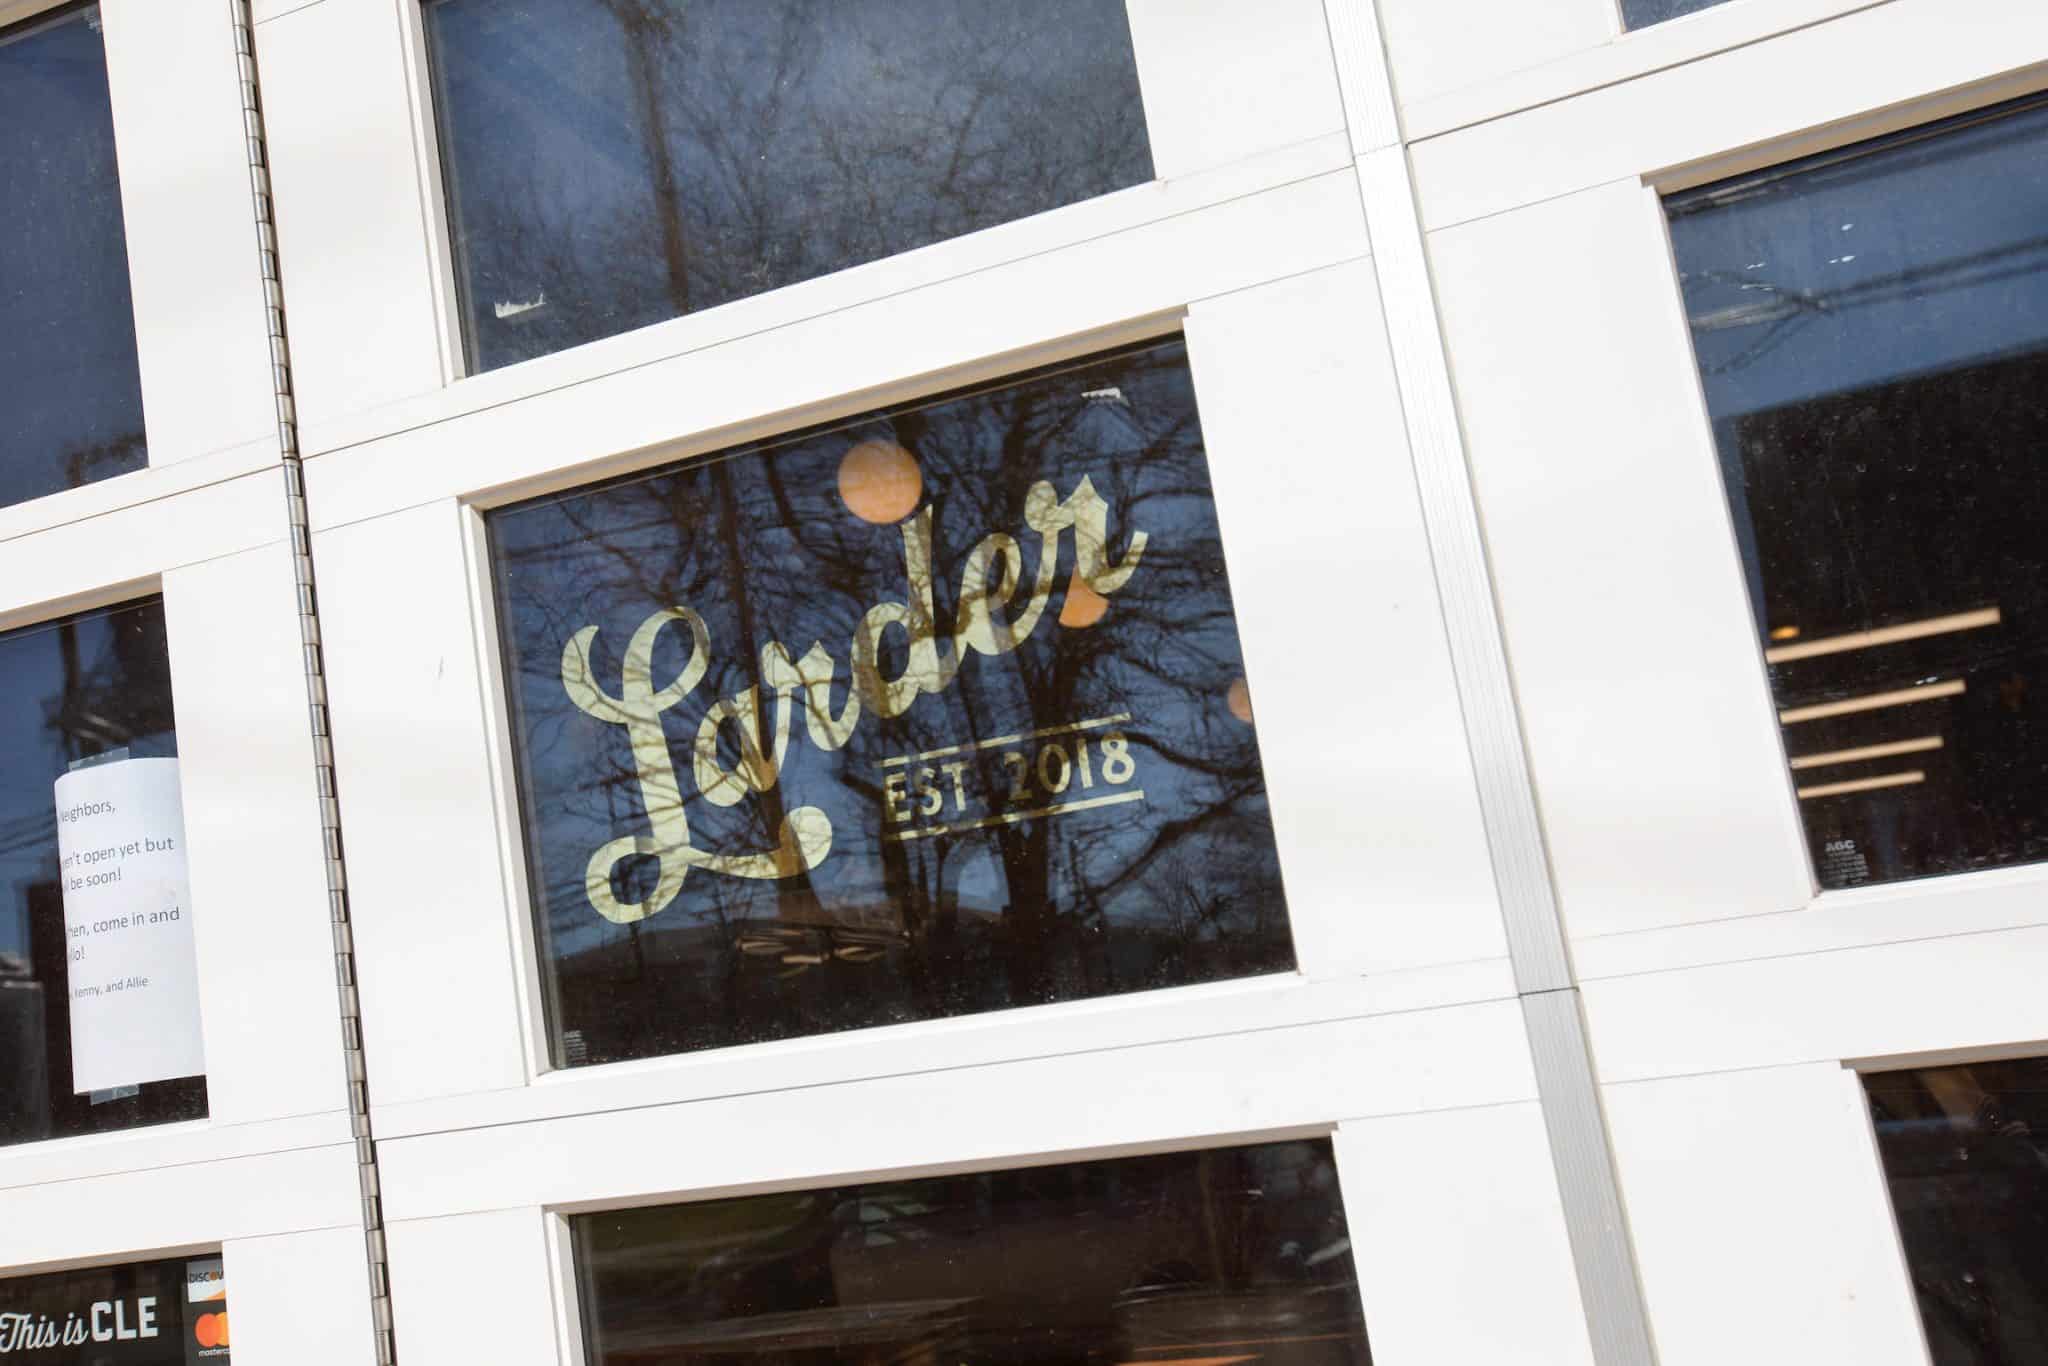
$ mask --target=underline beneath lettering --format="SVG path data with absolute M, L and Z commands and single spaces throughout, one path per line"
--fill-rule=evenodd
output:
M 1140 790 L 1074 801 L 1024 811 L 1012 812 L 968 822 L 910 830 L 885 832 L 885 838 L 899 843 L 950 833 L 959 833 L 1021 822 L 1026 820 L 1145 800 L 1145 791 Z M 1079 727 L 1065 727 L 1070 730 Z
M 950 746 L 914 754 L 889 758 L 880 761 L 883 768 L 899 767 L 912 763 L 995 747 L 1015 744 L 1034 739 L 1127 723 L 1133 718 L 1128 712 L 1114 715 L 993 738 L 977 742 Z

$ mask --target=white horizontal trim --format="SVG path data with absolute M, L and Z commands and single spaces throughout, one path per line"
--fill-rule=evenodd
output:
M 755 1095 L 1088 1054 L 1240 1032 L 1255 1032 L 1511 999 L 1515 990 L 1504 958 L 1356 978 L 1317 980 L 1290 973 L 961 1016 L 543 1073 L 532 1085 L 382 1105 L 372 1095 L 374 1126 L 382 1139 L 595 1114 L 639 1107 L 719 1101 Z
M 1225 1024 L 1209 1037 L 1174 1036 L 1131 1047 L 888 1076 L 830 1086 L 766 1091 L 692 1103 L 656 1104 L 514 1124 L 476 1124 L 443 1132 L 379 1139 L 385 1211 L 394 1220 L 538 1205 L 554 1209 L 651 1202 L 781 1185 L 790 1188 L 961 1165 L 996 1167 L 1148 1145 L 1195 1146 L 1242 1136 L 1314 1129 L 1369 1115 L 1421 1112 L 1532 1099 L 1536 1084 L 1517 1006 L 1510 1000 L 1245 1031 Z
M 1340 131 L 1227 166 L 1168 182 L 1156 181 L 1046 212 L 467 378 L 436 391 L 340 419 L 302 421 L 302 448 L 309 458 L 635 369 L 1068 249 L 1339 170 L 1349 164 L 1348 140 Z
M 1404 106 L 1402 115 L 1410 140 L 1419 141 L 1760 42 L 1887 2 L 1891 0 L 1736 0 L 1682 18 L 1620 34 L 1610 42 L 1504 76 L 1424 98 Z
M 291 1150 L 349 1142 L 352 1136 L 345 1110 L 330 1113 L 239 1125 L 221 1125 L 205 1120 L 142 1127 L 109 1133 L 49 1140 L 0 1148 L 0 1190 L 235 1159 L 266 1152 Z

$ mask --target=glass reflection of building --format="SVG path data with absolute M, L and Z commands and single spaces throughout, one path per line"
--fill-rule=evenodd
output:
M 1245 1366 L 1367 1366 L 1370 1356 L 1333 1159 L 1327 1141 L 1317 1140 L 880 1183 L 580 1216 L 573 1220 L 586 1343 L 593 1366 L 734 1362 L 981 1365 L 1045 1361 L 1170 1366 L 1223 1358 Z

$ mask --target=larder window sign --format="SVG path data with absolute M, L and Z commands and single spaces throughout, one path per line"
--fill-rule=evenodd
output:
M 0 31 L 0 377 L 0 504 L 14 503 L 140 468 L 146 463 L 141 394 L 105 55 L 97 6 L 73 6 Z
M 0 636 L 0 835 L 0 1144 L 76 1135 L 203 1116 L 207 1112 L 193 937 L 162 603 L 151 600 L 78 615 Z
M 1926 1068 L 1870 1075 L 1865 1080 L 1892 1202 L 1934 1366 L 2000 1366 L 2048 1359 L 2048 1154 L 2048 1058 Z
M 232 1359 L 223 1258 L 215 1254 L 86 1269 L 0 1280 L 0 1355 L 12 1366 L 224 1366 Z
M 1285 970 L 1294 962 L 1253 721 L 1184 345 L 1177 338 L 491 513 L 489 523 L 536 921 L 557 1064 L 572 1065 Z
M 2048 462 L 2048 235 L 2048 103 L 2036 100 L 1963 117 L 1676 196 L 1667 203 L 1692 333 L 1779 720 L 1819 879 L 1828 888 L 2048 859 Z
M 1330 1144 L 1315 1140 L 852 1186 L 579 1216 L 570 1220 L 587 1357 L 592 1366 L 698 1366 L 768 1360 L 789 1364 L 993 1366 L 1037 1362 L 1191 1366 L 1369 1366 L 1370 1354 Z
M 485 371 L 1151 180 L 1154 173 L 1124 0 L 834 0 L 521 0 L 425 0 L 444 168 L 472 368 Z

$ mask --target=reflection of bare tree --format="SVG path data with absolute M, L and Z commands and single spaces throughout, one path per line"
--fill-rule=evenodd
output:
M 1152 172 L 1123 7 L 1105 0 L 1048 0 L 1027 9 L 996 0 L 942 7 L 887 0 L 824 7 L 792 0 L 562 0 L 491 15 L 472 0 L 441 0 L 431 8 L 455 205 L 481 366 L 504 364 L 909 249 L 1149 179 Z
M 175 751 L 163 610 L 155 600 L 65 618 L 51 624 L 0 636 L 0 673 L 11 685 L 0 703 L 0 726 L 13 762 L 0 771 L 0 1143 L 99 1132 L 205 1114 L 204 1079 L 151 1083 L 124 1097 L 78 1095 L 71 1090 L 67 952 L 53 784 L 76 761 L 124 749 L 139 757 Z
M 1027 382 L 902 411 L 496 515 L 501 607 L 515 661 L 536 890 L 565 992 L 557 1013 L 565 1027 L 610 1035 L 600 1049 L 677 1048 L 679 1038 L 741 1038 L 1088 995 L 1285 965 L 1287 940 L 1254 737 L 1224 702 L 1241 668 L 1182 349 L 1177 343 L 1140 350 Z M 562 643 L 594 623 L 593 674 L 616 687 L 627 637 L 648 613 L 684 605 L 705 616 L 711 656 L 700 687 L 663 719 L 671 753 L 687 774 L 700 723 L 719 698 L 751 703 L 716 731 L 719 764 L 740 772 L 752 758 L 743 736 L 774 737 L 779 712 L 759 661 L 778 644 L 799 656 L 816 640 L 837 660 L 826 711 L 836 714 L 856 691 L 848 642 L 876 602 L 933 598 L 937 650 L 952 655 L 962 559 L 987 532 L 1018 532 L 1030 488 L 1047 481 L 1064 497 L 1085 474 L 1106 503 L 1112 561 L 1146 533 L 1140 565 L 1095 624 L 1056 625 L 1078 573 L 1072 541 L 1063 542 L 1053 599 L 1024 645 L 993 658 L 962 651 L 948 684 L 891 719 L 865 713 L 840 751 L 820 749 L 795 704 L 779 781 L 728 807 L 682 782 L 692 844 L 738 855 L 773 847 L 792 807 L 821 803 L 836 832 L 829 861 L 772 883 L 692 872 L 673 906 L 642 923 L 607 927 L 584 894 L 584 859 L 609 840 L 647 827 L 639 765 L 621 733 L 579 712 L 562 689 Z M 999 737 L 1122 714 L 1141 802 L 899 841 L 882 760 L 943 750 L 961 755 L 939 824 L 1060 801 L 1054 794 L 1013 802 L 1011 757 L 1040 751 Z M 850 516 L 834 479 L 841 455 L 859 442 L 884 439 L 915 455 L 938 544 L 928 576 L 909 575 L 903 530 Z M 1110 793 L 1100 730 L 1063 739 L 1064 796 Z M 652 858 L 617 865 L 613 895 L 630 904 L 648 896 L 656 874 Z M 690 648 L 682 632 L 659 637 L 651 667 L 657 687 L 681 673 Z M 884 636 L 883 676 L 909 669 L 909 643 L 900 631 Z

